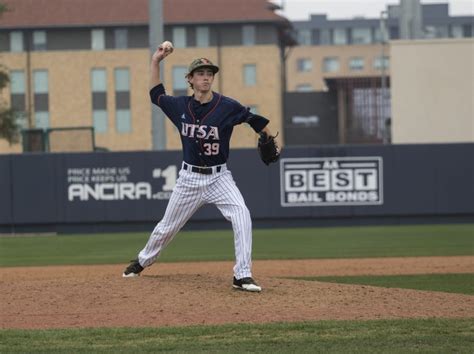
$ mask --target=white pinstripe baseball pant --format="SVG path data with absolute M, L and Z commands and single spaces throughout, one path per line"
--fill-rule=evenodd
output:
M 140 252 L 138 257 L 140 264 L 144 267 L 150 266 L 155 261 L 162 251 L 195 212 L 204 204 L 215 204 L 227 220 L 231 221 L 234 233 L 234 239 L 236 263 L 234 267 L 234 276 L 238 279 L 251 276 L 252 224 L 249 211 L 241 194 L 233 179 L 231 172 L 226 169 L 226 165 L 221 165 L 221 171 L 208 175 L 201 174 L 181 169 L 176 185 L 172 193 L 163 218 L 155 227 L 144 249 Z

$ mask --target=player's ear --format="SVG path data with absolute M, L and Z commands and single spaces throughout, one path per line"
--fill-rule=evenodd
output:
M 191 88 L 192 89 L 193 89 L 193 85 L 190 80 L 191 80 L 192 76 L 192 75 L 189 74 L 185 77 L 188 83 Z

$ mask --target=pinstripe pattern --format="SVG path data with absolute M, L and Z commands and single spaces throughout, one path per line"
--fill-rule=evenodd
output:
M 204 195 L 204 200 L 208 203 L 215 204 L 220 211 L 227 220 L 231 221 L 234 233 L 234 242 L 236 263 L 234 267 L 234 274 L 237 279 L 248 277 L 252 277 L 251 273 L 252 227 L 252 223 L 249 211 L 239 190 L 234 181 L 230 171 L 227 170 L 222 173 L 218 174 L 219 176 L 209 184 L 209 187 Z
M 233 179 L 231 172 L 224 165 L 221 172 L 208 175 L 196 173 L 181 169 L 177 183 L 173 191 L 163 218 L 155 227 L 145 247 L 139 254 L 139 262 L 144 267 L 150 266 L 156 259 L 177 233 L 200 207 L 205 204 L 215 204 L 226 219 L 231 222 L 233 226 L 236 263 L 234 267 L 234 276 L 239 279 L 251 276 L 252 224 L 249 211 L 240 192 Z

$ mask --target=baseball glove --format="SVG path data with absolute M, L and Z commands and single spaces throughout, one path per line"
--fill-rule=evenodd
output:
M 260 136 L 258 142 L 258 149 L 261 160 L 267 165 L 274 162 L 278 161 L 280 154 L 278 147 L 275 141 L 276 136 L 271 136 L 264 132 L 259 132 Z

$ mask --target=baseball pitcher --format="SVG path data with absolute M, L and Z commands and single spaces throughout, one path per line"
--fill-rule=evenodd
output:
M 247 122 L 259 136 L 258 148 L 261 159 L 267 165 L 278 160 L 280 152 L 273 136 L 267 127 L 268 119 L 252 113 L 238 102 L 212 90 L 212 85 L 219 68 L 206 58 L 195 59 L 189 66 L 186 78 L 194 93 L 192 96 L 175 97 L 167 95 L 160 79 L 159 63 L 174 51 L 170 41 L 164 41 L 152 56 L 150 72 L 150 97 L 153 104 L 159 106 L 180 132 L 183 151 L 183 162 L 176 185 L 172 193 L 163 218 L 155 227 L 147 243 L 123 273 L 123 277 L 132 277 L 139 276 L 143 269 L 153 264 L 162 251 L 189 219 L 202 205 L 210 203 L 216 205 L 226 219 L 231 221 L 233 227 L 236 263 L 234 267 L 233 288 L 253 292 L 260 292 L 262 288 L 253 280 L 251 255 L 252 247 L 252 227 L 250 213 L 226 163 L 229 153 L 229 145 L 234 126 Z

